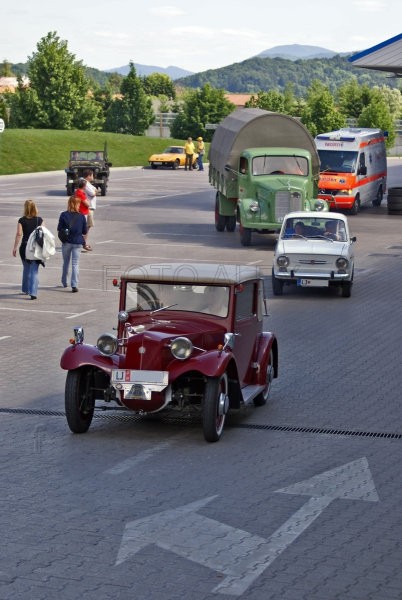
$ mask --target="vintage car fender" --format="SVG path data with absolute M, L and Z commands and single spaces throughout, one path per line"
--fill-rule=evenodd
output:
M 99 368 L 110 374 L 111 370 L 117 368 L 121 368 L 120 356 L 116 355 L 108 356 L 103 356 L 95 346 L 86 344 L 75 344 L 66 348 L 61 357 L 60 362 L 61 368 L 65 370 L 71 370 L 90 365 L 91 366 Z
M 183 361 L 176 361 L 170 368 L 169 380 L 173 381 L 187 372 L 196 371 L 207 377 L 220 377 L 225 371 L 229 362 L 234 359 L 231 352 L 215 350 L 194 356 L 187 360 Z
M 260 337 L 257 352 L 256 363 L 260 366 L 256 375 L 256 385 L 265 385 L 265 380 L 267 367 L 271 349 L 272 349 L 273 355 L 274 378 L 278 378 L 278 345 L 276 337 L 272 332 L 263 332 Z

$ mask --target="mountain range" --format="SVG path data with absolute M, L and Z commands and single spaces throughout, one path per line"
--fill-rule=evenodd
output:
M 339 54 L 331 50 L 317 46 L 293 44 L 291 45 L 282 45 L 273 47 L 265 50 L 252 58 L 282 58 L 288 60 L 295 61 L 301 59 L 312 59 L 329 58 Z M 134 63 L 137 75 L 142 76 L 147 76 L 155 72 L 166 74 L 173 80 L 185 77 L 195 73 L 176 66 L 170 66 L 166 68 L 155 66 L 151 66 Z M 122 66 L 106 70 L 108 73 L 113 72 L 126 76 L 129 72 L 129 65 Z

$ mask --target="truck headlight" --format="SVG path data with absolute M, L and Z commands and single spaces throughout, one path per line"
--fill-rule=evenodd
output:
M 314 207 L 313 207 L 315 211 L 323 211 L 326 209 L 327 203 L 324 201 L 320 199 L 316 199 L 314 202 Z
M 178 337 L 171 342 L 170 347 L 172 354 L 176 359 L 180 360 L 184 360 L 190 357 L 193 351 L 193 344 L 188 338 L 184 337 Z
M 252 201 L 249 206 L 249 211 L 252 212 L 258 212 L 259 208 L 259 205 L 257 201 Z
M 97 341 L 96 345 L 100 353 L 105 356 L 109 356 L 115 353 L 118 347 L 118 342 L 117 338 L 113 334 L 105 333 L 100 336 Z
M 349 262 L 346 258 L 342 257 L 339 257 L 336 261 L 336 265 L 338 269 L 343 270 L 344 270 L 348 267 L 349 263 Z
M 288 267 L 289 263 L 289 259 L 288 257 L 284 255 L 280 255 L 277 259 L 277 263 L 279 267 Z

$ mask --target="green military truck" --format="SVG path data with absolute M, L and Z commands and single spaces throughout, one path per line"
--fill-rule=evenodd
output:
M 303 124 L 293 117 L 256 108 L 245 108 L 236 110 L 224 119 L 215 131 L 209 150 L 209 181 L 216 188 L 215 217 L 215 226 L 218 231 L 235 231 L 237 221 L 239 226 L 241 244 L 246 247 L 251 244 L 252 232 L 267 233 L 278 231 L 286 214 L 290 212 L 304 210 L 328 210 L 328 204 L 324 201 L 317 199 L 320 162 L 314 139 Z

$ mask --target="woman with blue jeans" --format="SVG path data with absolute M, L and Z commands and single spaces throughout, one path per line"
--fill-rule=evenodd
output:
M 81 250 L 84 243 L 84 236 L 87 232 L 87 224 L 85 216 L 79 212 L 80 204 L 80 199 L 72 195 L 68 201 L 67 211 L 65 211 L 60 214 L 57 230 L 59 231 L 68 229 L 67 241 L 62 241 L 62 247 L 63 265 L 61 282 L 64 288 L 68 286 L 67 282 L 69 273 L 70 263 L 71 261 L 71 287 L 73 293 L 78 292 L 79 274 L 79 262 Z
M 36 300 L 38 291 L 38 269 L 41 261 L 31 260 L 26 260 L 25 252 L 28 240 L 32 232 L 39 226 L 43 224 L 43 219 L 38 214 L 38 210 L 33 200 L 26 200 L 24 204 L 24 215 L 18 220 L 17 229 L 13 250 L 13 256 L 16 257 L 18 246 L 20 243 L 19 250 L 20 257 L 23 265 L 22 288 L 22 293 L 30 296 L 30 300 Z

